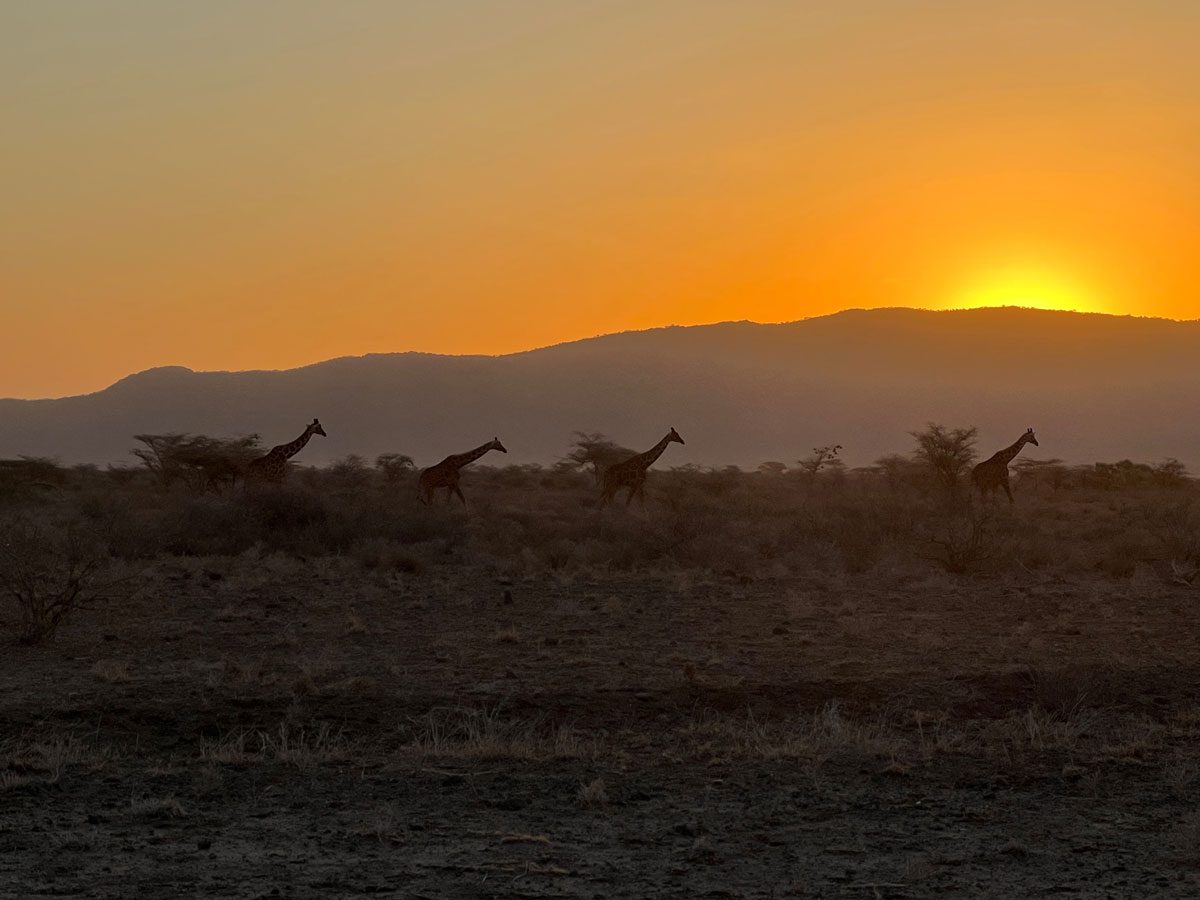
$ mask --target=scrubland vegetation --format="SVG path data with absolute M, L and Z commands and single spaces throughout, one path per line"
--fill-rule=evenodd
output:
M 0 461 L 0 574 L 8 596 L 25 614 L 62 620 L 74 605 L 103 590 L 108 575 L 163 558 L 282 554 L 294 558 L 343 557 L 367 569 L 416 573 L 447 565 L 476 565 L 505 576 L 677 570 L 755 578 L 814 572 L 896 579 L 940 569 L 955 575 L 998 577 L 1020 573 L 1130 577 L 1140 568 L 1188 583 L 1200 572 L 1200 494 L 1182 464 L 1121 462 L 1068 466 L 1057 460 L 1022 458 L 1013 466 L 1017 506 L 972 497 L 966 475 L 973 457 L 974 430 L 931 426 L 918 434 L 914 453 L 887 456 L 868 468 L 846 469 L 832 444 L 790 464 L 768 461 L 753 471 L 682 466 L 654 473 L 650 505 L 600 512 L 596 507 L 596 474 L 623 452 L 596 434 L 579 434 L 571 452 L 556 466 L 473 467 L 468 476 L 470 507 L 418 504 L 412 460 L 401 454 L 382 455 L 374 465 L 354 456 L 324 468 L 296 468 L 284 488 L 243 486 L 232 476 L 253 452 L 253 439 L 231 440 L 139 435 L 141 467 L 64 467 L 40 458 Z M 21 638 L 35 642 L 53 633 L 25 625 Z
M 845 467 L 837 443 L 750 471 L 675 467 L 652 473 L 645 506 L 597 508 L 596 472 L 623 452 L 600 435 L 580 433 L 557 466 L 472 467 L 463 478 L 469 506 L 418 503 L 414 463 L 401 453 L 292 471 L 285 487 L 243 485 L 237 475 L 255 442 L 143 435 L 131 466 L 102 469 L 26 459 L 0 463 L 0 622 L 8 664 L 1 674 L 0 794 L 12 803 L 0 831 L 40 819 L 87 860 L 81 877 L 122 890 L 104 861 L 131 840 L 191 848 L 133 876 L 143 890 L 175 890 L 197 878 L 215 892 L 381 891 L 472 894 L 494 876 L 524 894 L 644 895 L 647 885 L 693 895 L 739 883 L 734 893 L 784 896 L 868 890 L 885 896 L 985 889 L 1002 865 L 1001 894 L 1098 883 L 1115 892 L 1193 893 L 1197 884 L 1194 803 L 1200 799 L 1200 649 L 1195 581 L 1200 569 L 1200 492 L 1178 462 L 1080 464 L 1019 456 L 1012 472 L 1017 504 L 982 502 L 967 488 L 974 430 L 930 426 L 915 433 L 910 449 L 856 470 Z M 262 845 L 296 850 L 315 862 L 273 871 L 245 861 Z M 47 853 L 35 840 L 8 838 L 5 877 Z M 1119 823 L 1121 841 L 1106 844 L 1101 822 Z

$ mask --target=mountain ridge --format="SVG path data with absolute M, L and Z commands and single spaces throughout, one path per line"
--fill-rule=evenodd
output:
M 164 364 L 129 373 L 106 386 L 93 391 L 57 397 L 32 398 L 0 397 L 0 402 L 14 400 L 32 402 L 69 399 L 101 393 L 131 379 L 173 372 L 202 375 L 288 373 L 349 360 L 366 360 L 378 358 L 421 357 L 444 359 L 501 359 L 518 357 L 630 336 L 649 336 L 673 332 L 718 329 L 734 326 L 769 329 L 786 328 L 829 320 L 850 318 L 854 316 L 899 313 L 931 314 L 939 316 L 991 312 L 1013 312 L 1040 315 L 1164 324 L 1168 326 L 1200 326 L 1200 319 L 1180 320 L 1162 317 L 1063 310 L 1045 310 L 1029 307 L 1002 306 L 939 310 L 902 307 L 849 308 L 828 314 L 780 322 L 760 322 L 748 319 L 730 320 L 694 325 L 671 324 L 641 329 L 630 329 L 579 338 L 498 354 L 465 353 L 457 354 L 418 350 L 376 351 L 360 354 L 349 354 L 280 369 L 259 368 L 235 370 L 221 369 L 198 369 L 176 364 Z
M 319 463 L 351 453 L 406 452 L 425 462 L 499 434 L 509 447 L 511 462 L 548 462 L 563 455 L 573 430 L 603 431 L 627 446 L 649 446 L 673 425 L 689 440 L 663 463 L 753 464 L 768 459 L 793 460 L 820 443 L 841 442 L 852 465 L 911 447 L 910 430 L 932 420 L 980 426 L 982 450 L 1010 442 L 1025 426 L 1037 426 L 1045 454 L 1074 461 L 1175 456 L 1193 465 L 1200 460 L 1200 428 L 1190 413 L 1200 401 L 1194 360 L 1200 359 L 1200 322 L 1013 308 L 932 311 L 897 308 L 854 310 L 778 324 L 739 321 L 619 332 L 495 356 L 430 354 L 413 351 L 344 356 L 283 370 L 199 371 L 163 365 L 132 374 L 95 393 L 45 400 L 0 399 L 0 457 L 22 454 L 98 463 L 127 461 L 133 433 L 183 431 L 228 435 L 259 432 L 267 446 L 287 440 L 318 415 L 331 437 L 311 442 L 301 461 Z

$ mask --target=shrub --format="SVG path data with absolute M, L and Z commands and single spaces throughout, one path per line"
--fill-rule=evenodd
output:
M 974 445 L 977 437 L 977 428 L 950 428 L 934 423 L 929 423 L 924 430 L 911 433 L 918 443 L 914 456 L 928 467 L 953 500 L 958 497 L 961 478 L 975 459 Z
M 383 474 L 388 483 L 395 484 L 404 480 L 415 471 L 415 464 L 413 459 L 410 455 L 395 453 L 386 453 L 378 456 L 375 461 L 375 465 Z
M 96 600 L 122 580 L 112 576 L 106 547 L 76 522 L 61 528 L 50 528 L 27 519 L 19 519 L 0 524 L 0 590 L 18 607 L 18 640 L 25 644 L 36 644 L 51 639 L 59 627 L 77 610 Z
M 990 526 L 988 514 L 970 514 L 948 517 L 928 539 L 935 551 L 925 557 L 940 564 L 947 573 L 960 575 L 974 572 L 996 554 L 995 537 Z
M 824 470 L 832 470 L 840 474 L 844 472 L 845 466 L 838 456 L 843 447 L 839 444 L 814 448 L 811 455 L 797 461 L 798 468 L 811 483 Z
M 576 431 L 572 435 L 571 450 L 559 461 L 558 466 L 562 471 L 590 471 L 597 483 L 604 470 L 615 463 L 633 456 L 636 452 L 615 443 L 601 433 Z

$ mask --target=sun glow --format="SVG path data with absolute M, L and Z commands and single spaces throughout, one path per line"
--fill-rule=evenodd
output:
M 1011 267 L 991 272 L 973 281 L 948 304 L 948 308 L 1012 307 L 1083 312 L 1110 312 L 1104 303 L 1081 283 L 1068 277 L 1041 269 L 1017 267 Z

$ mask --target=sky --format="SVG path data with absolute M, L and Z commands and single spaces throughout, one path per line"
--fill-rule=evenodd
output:
M 364 352 L 504 353 L 619 330 L 729 320 L 788 321 L 851 307 L 1024 305 L 1179 318 L 1200 318 L 1200 64 L 1200 5 L 1190 0 L 1007 0 L 1000 2 L 602 0 L 427 0 L 160 3 L 153 0 L 8 0 L 0 15 L 0 396 L 45 397 L 99 390 L 128 373 L 163 364 L 205 369 L 284 368 Z

